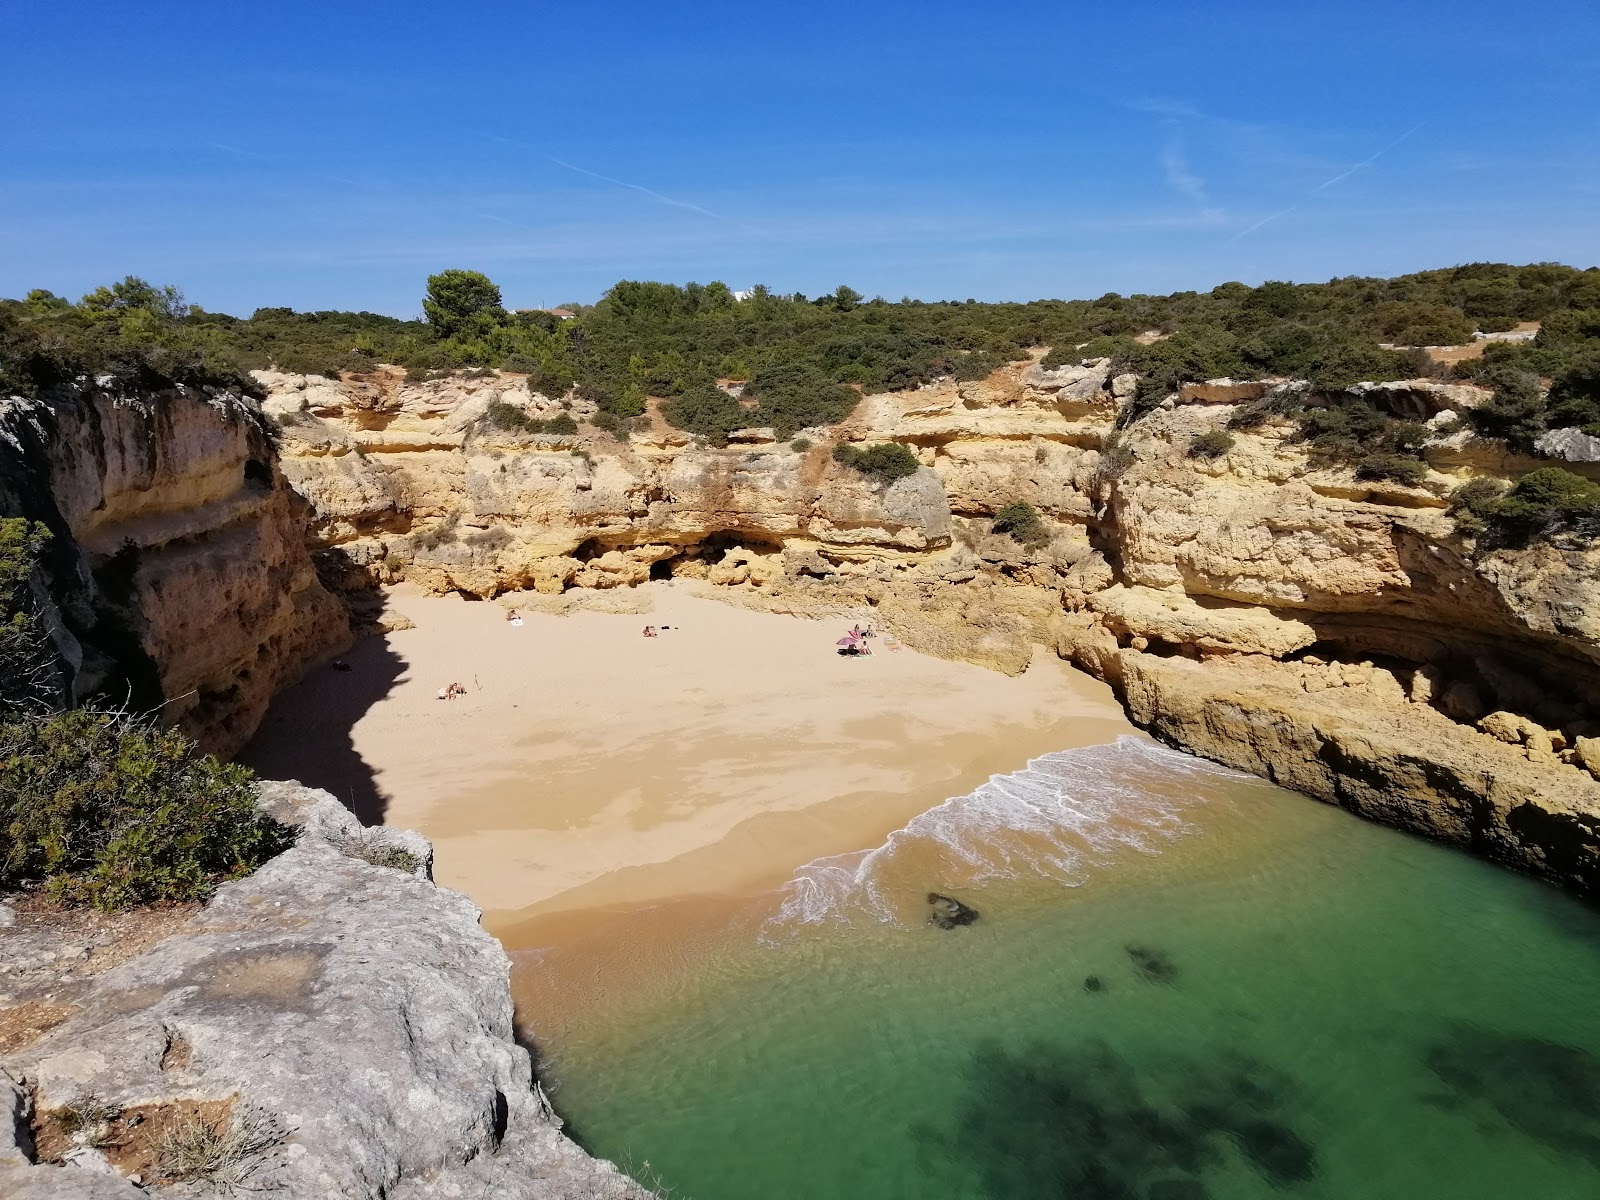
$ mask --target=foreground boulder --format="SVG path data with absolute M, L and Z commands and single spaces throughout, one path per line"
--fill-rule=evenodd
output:
M 301 827 L 298 844 L 245 879 L 223 886 L 208 904 L 163 941 L 97 976 L 51 993 L 56 1024 L 6 1042 L 0 1065 L 0 1172 L 0 1196 L 132 1197 L 209 1185 L 274 1190 L 287 1197 L 530 1197 L 646 1197 L 648 1193 L 567 1139 L 533 1080 L 529 1053 L 513 1040 L 508 957 L 478 925 L 478 910 L 464 895 L 435 887 L 430 880 L 431 846 L 414 832 L 362 828 L 331 796 L 295 785 L 262 784 L 263 806 Z M 161 1131 L 205 1123 L 232 1146 L 183 1180 Z M 12 995 L 0 1018 L 43 999 Z

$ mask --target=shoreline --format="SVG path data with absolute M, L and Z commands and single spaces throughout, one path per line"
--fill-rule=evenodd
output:
M 484 925 L 515 951 L 553 914 L 637 909 L 693 896 L 746 897 L 776 889 L 812 859 L 873 846 L 919 813 L 1050 751 L 1111 741 L 1134 730 L 1107 687 L 1045 652 L 1018 678 L 878 644 L 870 659 L 839 658 L 832 644 L 850 623 L 758 612 L 663 583 L 639 589 L 654 607 L 648 614 L 524 612 L 521 627 L 505 619 L 517 596 L 492 604 L 394 589 L 389 604 L 415 626 L 363 640 L 347 657 L 348 673 L 322 667 L 280 696 L 242 759 L 261 773 L 325 788 L 385 823 L 418 829 L 435 843 L 439 883 L 465 891 L 485 910 Z M 469 689 L 460 700 L 438 701 L 437 690 L 459 680 Z M 644 624 L 673 627 L 652 640 L 639 636 Z

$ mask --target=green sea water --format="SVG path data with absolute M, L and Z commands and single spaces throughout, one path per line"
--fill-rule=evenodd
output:
M 1247 1200 L 1258 1197 L 1359 1200 L 1600 1200 L 1600 915 L 1552 888 L 1193 759 L 1127 737 L 1115 745 L 1052 755 L 918 818 L 877 851 L 809 865 L 774 903 L 771 921 L 673 969 L 627 1002 L 562 1015 L 561 1034 L 540 1048 L 556 1105 L 588 1149 L 654 1175 L 681 1200 L 923 1200 L 1042 1197 L 1076 1200 Z M 983 913 L 976 925 L 944 932 L 923 922 L 926 889 L 951 890 Z

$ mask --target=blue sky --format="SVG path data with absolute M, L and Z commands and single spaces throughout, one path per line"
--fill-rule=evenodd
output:
M 98 0 L 11 0 L 0 6 L 0 73 L 8 92 L 0 148 L 0 296 L 42 286 L 70 296 L 129 273 L 180 285 L 196 304 L 245 315 L 262 304 L 416 314 L 426 274 L 450 266 L 486 270 L 515 307 L 593 300 L 617 278 L 711 281 L 820 293 L 842 282 L 884 297 L 1023 299 L 1206 288 L 1223 281 L 1393 273 L 1476 260 L 1600 262 L 1600 4 L 1567 3 L 1057 3 L 870 0 L 749 3 L 463 2 L 102 3 Z

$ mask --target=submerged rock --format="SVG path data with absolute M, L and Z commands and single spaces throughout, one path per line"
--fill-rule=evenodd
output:
M 929 918 L 929 923 L 938 925 L 941 929 L 949 929 L 974 923 L 980 915 L 976 910 L 956 899 L 931 891 L 928 895 L 928 902 L 932 908 Z
M 1131 945 L 1125 948 L 1135 968 L 1143 978 L 1150 982 L 1163 983 L 1172 983 L 1176 981 L 1178 970 L 1164 952 L 1146 947 Z

